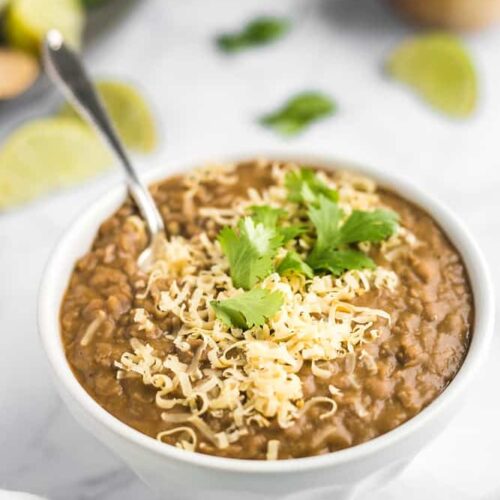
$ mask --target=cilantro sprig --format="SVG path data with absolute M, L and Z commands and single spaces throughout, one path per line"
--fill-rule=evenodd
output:
M 301 93 L 289 99 L 282 107 L 275 111 L 263 116 L 260 120 L 261 124 L 274 129 L 277 132 L 285 136 L 293 136 L 302 132 L 313 123 L 322 119 L 326 118 L 335 113 L 336 109 L 336 104 L 332 99 L 323 93 L 311 91 Z
M 354 210 L 350 216 L 340 228 L 339 239 L 340 243 L 353 243 L 366 241 L 369 242 L 379 242 L 386 239 L 396 232 L 398 224 L 398 216 L 395 212 L 390 210 L 377 209 L 370 212 Z
M 285 184 L 288 190 L 288 199 L 303 206 L 298 215 L 304 223 L 287 225 L 287 211 L 269 205 L 250 207 L 250 215 L 240 219 L 236 228 L 224 227 L 218 237 L 221 247 L 229 262 L 233 286 L 247 290 L 234 298 L 210 302 L 218 319 L 228 326 L 245 329 L 262 325 L 278 311 L 284 301 L 281 293 L 253 287 L 275 270 L 281 275 L 292 273 L 300 274 L 312 279 L 314 275 L 328 272 L 337 276 L 348 270 L 376 267 L 374 261 L 365 253 L 359 250 L 357 244 L 363 242 L 381 242 L 396 232 L 398 225 L 398 215 L 390 210 L 378 209 L 371 211 L 354 210 L 347 216 L 338 203 L 339 197 L 338 192 L 327 185 L 310 168 L 287 173 Z M 305 259 L 297 253 L 298 245 L 292 241 L 304 232 L 313 240 L 312 249 Z M 276 255 L 279 248 L 286 245 L 288 251 L 275 268 Z
M 291 272 L 298 274 L 302 274 L 309 278 L 314 278 L 314 272 L 312 268 L 300 257 L 300 255 L 293 251 L 289 251 L 284 258 L 277 267 L 276 271 L 281 275 L 287 274 Z
M 286 225 L 281 224 L 288 213 L 283 209 L 272 207 L 268 205 L 262 205 L 260 206 L 254 206 L 250 207 L 252 218 L 256 224 L 261 223 L 267 228 L 273 231 L 282 238 L 282 246 L 304 233 L 307 229 L 304 225 L 296 224 Z
M 314 247 L 306 262 L 316 271 L 330 271 L 333 275 L 338 275 L 347 270 L 376 267 L 374 261 L 364 253 L 350 247 L 350 245 L 362 242 L 380 242 L 395 233 L 397 229 L 398 217 L 394 211 L 378 209 L 370 212 L 354 210 L 349 217 L 342 222 L 344 215 L 338 204 L 321 195 L 317 206 L 311 205 L 308 210 L 309 217 L 315 228 L 317 237 Z
M 235 287 L 248 290 L 256 284 L 258 280 L 267 276 L 272 270 L 274 256 L 282 241 L 282 237 L 273 230 L 260 222 L 256 222 L 250 217 L 246 217 L 240 220 L 236 230 L 225 226 L 220 233 L 218 239 L 222 249 L 229 261 L 231 278 Z
M 268 205 L 255 205 L 250 208 L 251 215 L 255 223 L 262 223 L 266 227 L 273 229 L 277 227 L 279 220 L 286 217 L 287 213 L 284 209 L 272 207 Z
M 398 217 L 394 211 L 378 209 L 370 212 L 355 210 L 347 218 L 338 204 L 339 197 L 338 192 L 325 184 L 316 174 L 314 170 L 304 168 L 288 173 L 285 179 L 289 200 L 306 206 L 308 216 L 315 229 L 316 235 L 316 240 L 312 251 L 304 262 L 316 272 L 328 271 L 337 276 L 347 270 L 376 267 L 372 259 L 351 246 L 361 242 L 380 242 L 394 234 L 397 229 Z M 297 259 L 298 255 L 293 258 L 295 271 L 308 275 L 301 263 Z M 283 268 L 290 265 L 292 257 L 288 257 L 279 265 Z
M 287 173 L 285 179 L 285 185 L 288 190 L 288 199 L 293 202 L 310 204 L 318 201 L 320 194 L 333 201 L 338 201 L 338 192 L 334 189 L 328 187 L 322 180 L 318 178 L 314 170 L 307 168 L 302 168 L 299 170 L 294 170 Z
M 216 42 L 219 49 L 225 52 L 230 53 L 238 52 L 248 48 L 265 45 L 275 41 L 282 37 L 289 31 L 291 23 L 287 19 L 275 17 L 259 17 L 248 23 L 242 30 L 238 32 L 222 34 L 217 37 Z
M 214 310 L 217 318 L 229 327 L 234 327 L 242 329 L 247 329 L 256 326 L 262 326 L 266 321 L 277 313 L 283 304 L 283 295 L 277 291 L 272 292 L 266 289 L 255 288 L 230 299 L 211 301 L 211 306 Z

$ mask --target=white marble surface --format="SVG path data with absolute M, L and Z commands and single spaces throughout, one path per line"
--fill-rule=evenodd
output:
M 410 178 L 442 199 L 459 213 L 477 238 L 488 259 L 495 283 L 500 284 L 499 254 L 500 170 L 500 30 L 466 38 L 481 73 L 481 108 L 475 118 L 462 124 L 440 117 L 381 74 L 381 63 L 390 46 L 409 31 L 374 0 L 141 0 L 89 45 L 87 60 L 96 75 L 119 75 L 140 83 L 154 105 L 162 128 L 162 148 L 150 164 L 184 154 L 206 158 L 218 150 L 321 147 L 340 157 L 374 164 Z M 151 493 L 120 461 L 77 425 L 61 403 L 49 379 L 49 371 L 38 340 L 36 322 L 36 299 L 42 269 L 58 237 L 76 215 L 119 177 L 117 172 L 0 217 L 0 487 L 42 494 L 54 500 L 93 499 L 111 500 L 152 499 Z M 418 500 L 437 497 L 441 500 L 500 499 L 500 404 L 498 351 L 500 340 L 496 337 L 489 362 L 484 367 L 469 402 L 441 436 L 415 460 L 401 476 L 382 491 L 368 495 L 371 500 Z M 295 91 L 313 88 L 323 89 L 336 97 L 340 108 L 338 115 L 293 141 L 282 140 L 255 124 L 255 117 L 275 106 Z M 219 30 L 237 26 L 250 15 L 266 12 L 291 14 L 296 26 L 289 38 L 272 47 L 228 59 L 214 50 L 211 38 Z M 50 108 L 56 97 L 50 94 L 45 100 L 14 109 L 0 108 L 0 134 L 6 133 L 13 124 Z

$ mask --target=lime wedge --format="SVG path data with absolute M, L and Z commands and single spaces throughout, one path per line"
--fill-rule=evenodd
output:
M 121 138 L 128 147 L 137 151 L 145 153 L 150 152 L 155 148 L 157 139 L 154 119 L 148 105 L 142 96 L 133 86 L 115 81 L 100 81 L 96 85 L 103 102 L 113 121 Z M 60 110 L 59 115 L 67 117 L 78 118 L 78 116 L 69 104 L 65 104 Z
M 92 176 L 112 165 L 112 158 L 107 149 L 91 131 L 76 120 L 63 118 L 52 118 L 33 121 L 23 126 L 13 133 L 0 148 L 0 209 L 29 200 L 56 188 L 77 183 Z
M 59 30 L 67 42 L 75 48 L 80 48 L 85 19 L 85 15 L 80 0 L 10 0 L 5 19 L 5 34 L 10 45 L 38 54 L 45 33 L 52 28 Z
M 405 41 L 394 50 L 387 63 L 388 72 L 395 78 L 407 84 L 411 87 L 433 106 L 443 112 L 454 117 L 467 117 L 475 110 L 477 99 L 477 78 L 473 63 L 463 44 L 456 38 L 450 35 L 442 34 L 432 34 L 415 37 Z

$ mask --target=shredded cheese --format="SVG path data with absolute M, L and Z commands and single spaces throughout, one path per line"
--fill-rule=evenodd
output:
M 185 426 L 180 426 L 175 428 L 168 430 L 160 432 L 157 437 L 158 440 L 162 441 L 164 437 L 179 433 L 184 433 L 188 435 L 190 439 L 189 441 L 181 439 L 175 444 L 180 448 L 188 451 L 192 451 L 196 450 L 197 438 L 196 434 L 191 427 Z
M 132 339 L 130 352 L 124 353 L 116 364 L 118 378 L 137 375 L 143 383 L 156 389 L 156 405 L 164 410 L 162 417 L 166 424 L 183 424 L 158 434 L 158 440 L 178 434 L 177 445 L 184 449 L 196 450 L 198 442 L 197 434 L 221 450 L 247 435 L 251 426 L 268 427 L 273 419 L 282 428 L 287 428 L 314 406 L 321 405 L 320 419 L 332 418 L 337 409 L 336 399 L 342 397 L 342 391 L 329 385 L 330 396 L 318 396 L 305 399 L 300 372 L 305 363 L 310 363 L 312 376 L 325 380 L 331 378 L 328 361 L 345 358 L 347 376 L 356 384 L 353 373 L 359 346 L 362 362 L 374 371 L 373 360 L 363 346 L 377 336 L 380 325 L 391 325 L 389 312 L 353 304 L 353 300 L 375 288 L 395 292 L 399 279 L 393 272 L 383 268 L 350 271 L 337 278 L 331 275 L 319 276 L 309 279 L 302 276 L 272 274 L 257 285 L 270 291 L 280 291 L 284 299 L 282 307 L 265 325 L 244 331 L 228 327 L 216 318 L 209 302 L 228 298 L 238 294 L 231 281 L 228 265 L 218 242 L 201 233 L 189 239 L 179 236 L 164 242 L 156 259 L 147 270 L 148 280 L 140 298 L 151 296 L 159 313 L 172 315 L 180 320 L 181 328 L 174 334 L 164 332 L 180 353 L 160 357 L 149 344 Z M 295 166 L 273 164 L 272 174 L 276 184 L 261 191 L 249 189 L 247 198 L 240 200 L 231 208 L 203 207 L 198 213 L 220 224 L 234 225 L 251 205 L 265 204 L 286 209 L 291 221 L 301 221 L 297 204 L 289 203 L 284 182 L 286 171 Z M 344 174 L 334 180 L 320 172 L 324 182 L 339 191 L 341 207 L 348 213 L 354 209 L 372 210 L 380 205 L 373 181 Z M 236 183 L 232 168 L 217 167 L 191 173 L 185 179 L 186 186 L 194 191 L 203 182 Z M 413 235 L 401 231 L 390 241 L 382 244 L 383 251 L 396 252 L 401 245 L 415 244 Z M 144 309 L 136 309 L 133 318 L 141 330 L 152 331 L 156 329 L 153 319 Z M 189 340 L 202 340 L 189 363 L 182 362 L 179 354 L 191 350 Z M 277 439 L 267 442 L 267 460 L 277 460 L 280 443 Z M 231 423 L 213 429 L 207 422 L 206 416 Z M 310 247 L 306 238 L 299 238 L 299 244 L 304 250 Z M 367 411 L 359 405 L 354 410 L 362 417 Z
M 90 344 L 98 330 L 106 318 L 106 314 L 103 310 L 99 310 L 96 316 L 88 326 L 85 331 L 80 341 L 80 345 L 84 347 Z
M 269 440 L 267 444 L 267 448 L 266 459 L 269 460 L 277 460 L 279 452 L 280 442 L 279 440 Z

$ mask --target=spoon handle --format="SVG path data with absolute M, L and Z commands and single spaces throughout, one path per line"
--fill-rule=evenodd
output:
M 91 81 L 88 77 L 79 56 L 66 45 L 61 34 L 55 30 L 51 30 L 46 35 L 42 50 L 45 69 L 49 77 L 76 109 L 97 131 L 108 145 L 125 172 L 129 191 L 146 222 L 151 239 L 165 230 L 162 218 L 149 191 L 140 180 L 113 126 Z

